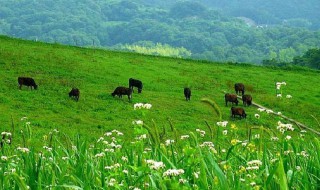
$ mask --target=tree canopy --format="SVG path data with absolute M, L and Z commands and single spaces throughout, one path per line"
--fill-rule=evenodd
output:
M 174 56 L 201 59 L 207 59 L 217 61 L 226 61 L 260 63 L 264 60 L 270 60 L 274 58 L 282 62 L 289 62 L 295 57 L 304 54 L 308 49 L 319 48 L 320 43 L 319 18 L 319 11 L 313 11 L 320 6 L 317 0 L 312 0 L 299 4 L 299 11 L 295 13 L 298 5 L 296 1 L 282 1 L 274 0 L 266 1 L 240 0 L 220 1 L 214 0 L 210 1 L 206 0 L 189 1 L 147 0 L 132 1 L 126 0 L 113 0 L 109 1 L 97 0 L 86 0 L 82 1 L 70 0 L 51 1 L 47 0 L 39 1 L 30 1 L 26 0 L 1 2 L 0 13 L 0 34 L 3 34 L 16 37 L 53 43 L 60 43 L 81 46 L 89 46 L 130 49 L 136 52 L 138 43 L 143 48 L 144 42 L 150 42 L 156 46 L 164 48 L 165 53 L 174 49 L 181 54 Z M 152 46 L 150 50 L 145 52 L 152 52 Z

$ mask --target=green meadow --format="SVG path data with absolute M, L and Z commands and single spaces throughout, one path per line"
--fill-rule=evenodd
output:
M 234 93 L 234 83 L 241 82 L 245 84 L 247 94 L 251 94 L 255 102 L 304 124 L 310 128 L 319 131 L 320 105 L 319 71 L 294 68 L 281 69 L 234 63 L 220 63 L 151 56 L 89 48 L 84 48 L 21 40 L 0 36 L 0 43 L 0 124 L 0 131 L 10 132 L 10 143 L 3 141 L 1 147 L 3 168 L 10 169 L 11 173 L 0 170 L 0 184 L 2 188 L 11 187 L 38 189 L 54 188 L 71 189 L 104 189 L 108 187 L 116 189 L 132 189 L 136 187 L 142 189 L 216 189 L 234 189 L 307 188 L 314 189 L 319 188 L 319 145 L 318 136 L 307 130 L 306 135 L 303 130 L 293 123 L 294 131 L 289 131 L 287 136 L 279 134 L 279 121 L 284 124 L 289 123 L 281 117 L 258 111 L 255 106 L 243 107 L 241 100 L 238 106 L 245 108 L 247 115 L 246 119 L 232 119 L 230 115 L 230 103 L 226 106 L 224 100 L 225 92 Z M 122 99 L 110 95 L 117 86 L 127 86 L 130 77 L 142 80 L 144 86 L 140 95 L 135 88 L 131 102 L 125 95 Z M 125 135 L 119 141 L 112 139 L 125 149 L 109 153 L 97 139 L 116 129 Z M 38 86 L 38 90 L 31 90 L 24 86 L 19 91 L 17 79 L 20 75 L 34 78 Z M 167 167 L 156 171 L 148 169 L 150 165 L 144 159 L 161 160 Z M 80 98 L 78 102 L 67 96 L 72 87 L 80 88 Z M 301 159 L 297 154 L 289 158 L 285 157 L 290 150 L 300 154 L 307 150 L 310 160 Z M 192 91 L 191 101 L 187 102 L 183 94 L 183 87 L 190 87 Z M 110 171 L 104 168 L 118 162 L 122 162 L 121 171 Z M 201 152 L 201 144 L 206 141 L 213 142 L 216 146 Z M 151 109 L 133 109 L 136 103 L 148 103 L 152 105 Z M 287 82 L 281 88 L 282 97 L 276 97 L 276 82 Z M 23 157 L 24 163 L 15 160 L 17 168 L 12 171 L 12 164 L 8 164 L 10 159 Z M 169 174 L 165 172 L 169 168 L 177 169 L 183 168 L 185 173 Z M 251 180 L 245 172 L 260 166 L 263 170 L 249 173 L 255 180 Z M 130 168 L 125 172 L 132 172 L 131 178 L 123 176 L 124 164 Z M 217 125 L 219 121 L 228 121 L 227 129 Z M 183 135 L 189 135 L 190 139 L 186 144 L 179 138 Z M 262 160 L 263 164 L 253 165 L 249 160 Z M 281 140 L 275 144 L 271 143 L 270 137 L 276 137 Z M 144 121 L 142 127 L 132 123 L 138 120 Z M 41 160 L 46 155 L 55 161 Z M 37 151 L 43 149 L 43 157 L 37 155 Z M 150 148 L 151 152 L 144 154 L 145 148 Z M 141 137 L 147 133 L 149 141 Z M 296 174 L 294 169 L 298 167 L 301 172 Z M 71 162 L 64 162 L 66 156 Z M 46 162 L 50 169 L 43 167 Z M 135 145 L 129 144 L 138 139 Z M 27 151 L 20 147 L 27 147 Z M 87 173 L 83 174 L 84 168 Z
M 319 72 L 313 71 L 287 70 L 248 65 L 207 62 L 141 55 L 132 53 L 117 52 L 95 49 L 83 48 L 33 42 L 1 37 L 0 57 L 1 73 L 0 89 L 1 129 L 6 130 L 11 129 L 12 123 L 19 125 L 20 118 L 27 117 L 32 124 L 35 132 L 43 133 L 50 129 L 57 129 L 68 134 L 82 134 L 87 137 L 94 137 L 110 129 L 116 129 L 125 132 L 132 133 L 132 120 L 142 120 L 149 125 L 152 121 L 159 127 L 169 127 L 171 122 L 180 133 L 200 128 L 206 128 L 206 121 L 211 125 L 220 120 L 213 110 L 201 101 L 202 97 L 215 101 L 221 110 L 223 120 L 230 120 L 230 104 L 226 107 L 224 101 L 224 92 L 234 93 L 234 83 L 241 82 L 246 85 L 246 93 L 253 95 L 253 101 L 269 108 L 275 112 L 279 112 L 304 124 L 311 128 L 319 129 L 318 119 L 320 118 L 320 90 L 317 86 L 320 77 Z M 110 95 L 117 86 L 128 86 L 129 77 L 140 79 L 144 86 L 142 93 L 138 94 L 136 88 L 131 102 L 126 96 L 121 99 Z M 246 120 L 235 120 L 234 122 L 245 128 L 246 125 L 262 125 L 272 128 L 280 118 L 268 116 L 257 121 L 253 114 L 259 113 L 255 107 L 244 108 L 249 116 Z M 24 86 L 19 91 L 17 79 L 20 75 L 34 78 L 39 87 L 38 90 L 31 90 Z M 133 104 L 140 103 L 152 103 L 152 112 L 142 116 L 133 110 Z M 78 87 L 81 93 L 79 102 L 74 101 L 67 96 L 72 87 Z M 283 97 L 277 99 L 275 83 L 285 81 L 287 85 L 281 87 Z M 183 87 L 190 87 L 192 91 L 191 101 L 186 103 L 183 93 Z M 291 99 L 285 98 L 287 94 L 292 95 Z M 238 106 L 242 106 L 241 100 Z

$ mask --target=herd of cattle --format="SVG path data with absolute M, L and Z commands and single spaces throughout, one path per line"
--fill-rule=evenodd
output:
M 236 83 L 234 87 L 235 89 L 236 94 L 232 94 L 226 93 L 225 96 L 225 102 L 226 106 L 228 106 L 228 102 L 238 105 L 238 94 L 243 96 L 242 97 L 243 105 L 246 106 L 250 106 L 252 103 L 252 96 L 247 94 L 243 94 L 245 93 L 245 88 L 244 84 L 240 83 Z M 123 95 L 127 95 L 129 100 L 131 100 L 134 87 L 138 88 L 138 93 L 142 92 L 143 85 L 141 81 L 136 79 L 130 78 L 129 81 L 129 88 L 122 86 L 117 87 L 111 95 L 113 96 L 117 96 L 121 99 Z M 38 87 L 33 78 L 27 77 L 18 77 L 19 89 L 21 90 L 22 85 L 35 89 L 39 88 Z M 241 120 L 241 118 L 246 118 L 246 114 L 244 109 L 240 107 L 233 107 L 232 105 L 231 110 L 231 117 L 236 118 L 234 117 L 239 116 Z M 70 92 L 69 93 L 69 97 L 71 97 L 78 101 L 80 96 L 80 90 L 77 88 L 72 88 Z M 184 88 L 184 95 L 186 99 L 186 101 L 190 101 L 191 93 L 191 89 L 189 88 Z

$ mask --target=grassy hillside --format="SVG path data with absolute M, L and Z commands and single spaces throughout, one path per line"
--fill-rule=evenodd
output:
M 252 95 L 254 101 L 301 122 L 312 128 L 319 130 L 319 123 L 315 120 L 320 118 L 320 100 L 320 90 L 317 86 L 320 79 L 319 72 L 275 69 L 248 65 L 225 64 L 140 55 L 132 53 L 117 52 L 102 50 L 81 48 L 13 39 L 5 37 L 0 37 L 0 108 L 1 112 L 0 121 L 0 131 L 10 131 L 13 122 L 16 132 L 23 128 L 25 122 L 19 119 L 26 116 L 31 123 L 33 132 L 40 139 L 50 129 L 56 129 L 68 135 L 80 134 L 86 137 L 94 139 L 108 130 L 117 129 L 127 134 L 133 134 L 132 120 L 142 120 L 148 125 L 152 125 L 153 121 L 160 129 L 164 127 L 169 131 L 170 121 L 180 134 L 200 128 L 207 129 L 205 121 L 214 128 L 216 122 L 220 120 L 211 107 L 200 101 L 204 98 L 208 98 L 216 102 L 222 111 L 222 119 L 236 124 L 240 130 L 246 131 L 246 126 L 263 126 L 275 129 L 277 123 L 281 118 L 258 112 L 256 107 L 245 108 L 248 115 L 247 120 L 230 120 L 230 105 L 225 106 L 223 91 L 234 93 L 233 86 L 235 82 L 243 82 L 247 88 L 247 93 Z M 132 101 L 128 101 L 127 97 L 120 99 L 110 95 L 117 86 L 128 86 L 128 80 L 131 77 L 143 80 L 144 88 L 141 94 L 134 93 Z M 31 90 L 24 86 L 20 91 L 18 87 L 17 80 L 18 76 L 26 76 L 33 77 L 39 86 L 37 90 Z M 72 87 L 78 87 L 81 92 L 79 103 L 68 97 L 68 93 Z M 276 98 L 275 93 L 275 84 L 284 81 L 288 84 L 282 87 L 283 98 Z M 143 111 L 133 109 L 133 105 L 140 102 L 152 104 L 152 109 Z M 184 100 L 183 89 L 186 85 L 192 89 L 192 95 L 190 103 Z M 257 112 L 261 115 L 260 120 L 253 117 Z M 288 94 L 292 95 L 291 99 L 284 98 Z M 239 106 L 243 107 L 241 102 Z

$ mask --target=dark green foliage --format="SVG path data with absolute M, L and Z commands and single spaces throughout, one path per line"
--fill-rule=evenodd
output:
M 292 63 L 295 65 L 304 66 L 306 66 L 315 69 L 320 69 L 320 49 L 310 49 L 302 56 L 298 56 L 294 58 Z
M 263 65 L 267 66 L 271 66 L 286 67 L 286 68 L 290 67 L 294 67 L 300 69 L 304 69 L 298 67 L 306 67 L 319 70 L 320 68 L 320 49 L 318 49 L 314 48 L 316 49 L 311 49 L 307 51 L 304 55 L 294 57 L 292 62 L 282 62 L 276 59 L 267 60 L 263 60 Z
M 101 1 L 86 0 L 88 1 L 65 0 L 53 2 L 45 0 L 43 1 L 7 1 L 1 2 L 0 13 L 0 33 L 16 37 L 33 40 L 81 46 L 109 47 L 114 48 L 124 47 L 127 45 L 140 44 L 144 47 L 144 42 L 148 41 L 154 44 L 160 43 L 166 46 L 177 48 L 183 48 L 191 52 L 191 56 L 182 53 L 178 57 L 182 56 L 188 58 L 221 61 L 244 62 L 259 63 L 263 60 L 277 58 L 282 62 L 291 62 L 293 57 L 301 55 L 310 48 L 318 48 L 320 43 L 320 32 L 312 31 L 320 28 L 319 19 L 320 15 L 316 5 L 320 3 L 314 0 L 302 3 L 275 0 L 263 2 L 257 1 L 209 1 L 205 0 L 197 1 L 157 1 L 151 0 L 131 1 L 127 0 Z

